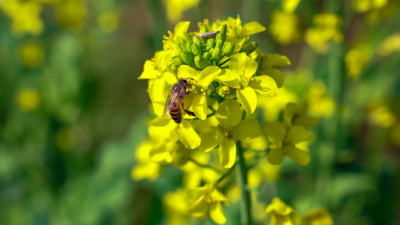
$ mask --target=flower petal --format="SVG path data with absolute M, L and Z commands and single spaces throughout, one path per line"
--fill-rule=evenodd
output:
M 174 29 L 174 36 L 182 36 L 183 34 L 183 33 L 187 32 L 188 28 L 189 28 L 190 22 L 188 21 L 182 21 L 177 24 L 176 25 Z
M 233 71 L 238 74 L 243 74 L 244 78 L 248 78 L 254 75 L 257 69 L 258 65 L 256 61 L 252 59 L 244 53 L 239 53 L 232 56 L 232 57 L 229 63 L 229 69 Z
M 266 30 L 266 28 L 259 23 L 255 21 L 247 23 L 242 27 L 242 35 L 247 36 L 252 35 L 257 33 L 262 32 Z
M 284 125 L 278 122 L 267 122 L 264 127 L 264 132 L 266 137 L 269 142 L 276 145 L 280 145 L 284 138 L 286 133 L 286 129 L 285 129 Z
M 237 95 L 239 103 L 240 103 L 247 113 L 252 113 L 255 111 L 257 104 L 257 97 L 255 91 L 251 87 L 247 87 L 244 89 L 237 90 Z
M 223 139 L 223 135 L 219 128 L 215 128 L 217 127 L 212 127 L 212 128 L 207 130 L 207 132 L 204 132 L 200 133 L 201 143 L 199 147 L 200 150 L 206 151 L 206 152 L 211 150 L 217 146 L 222 140 Z
M 276 83 L 275 80 L 270 77 L 266 75 L 260 75 L 262 76 L 257 76 L 252 78 L 250 81 L 250 87 L 251 87 L 259 94 L 265 96 L 273 97 L 277 95 L 277 92 L 278 88 Z
M 156 69 L 156 66 L 154 62 L 150 60 L 146 60 L 144 65 L 144 69 L 142 73 L 138 78 L 139 80 L 144 79 L 155 79 L 159 77 L 160 77 L 161 73 L 160 71 Z
M 226 221 L 226 219 L 223 212 L 221 203 L 219 202 L 215 202 L 210 205 L 210 216 L 213 221 L 218 224 L 224 224 Z
M 205 200 L 205 196 L 203 196 L 198 199 L 192 204 L 190 206 L 189 210 L 189 214 L 194 217 L 203 217 L 207 212 L 208 208 L 208 204 Z
M 191 67 L 187 65 L 181 65 L 178 69 L 177 73 L 178 77 L 179 78 L 183 78 L 187 79 L 188 78 L 192 78 L 196 79 L 198 74 L 198 71 Z
M 222 166 L 225 168 L 230 168 L 234 165 L 236 158 L 236 145 L 234 140 L 228 138 L 224 138 L 220 144 L 219 151 L 219 158 L 221 166 Z
M 285 146 L 283 150 L 290 158 L 298 164 L 302 166 L 307 166 L 310 161 L 310 156 L 308 153 L 308 152 L 302 150 L 290 144 L 289 144 Z
M 151 139 L 162 141 L 163 140 L 171 138 L 171 136 L 175 136 L 174 130 L 176 126 L 176 125 L 171 119 L 160 117 L 153 119 L 149 124 L 148 133 Z
M 200 145 L 201 141 L 200 137 L 199 136 L 194 130 L 189 122 L 185 120 L 183 120 L 179 126 L 179 127 L 177 130 L 178 135 L 181 142 L 187 149 L 192 149 L 196 148 Z
M 284 157 L 282 150 L 278 148 L 272 148 L 268 154 L 267 156 L 268 162 L 274 165 L 280 165 L 283 161 L 283 155 Z
M 162 102 L 166 100 L 165 93 L 165 80 L 161 78 L 162 79 L 156 79 L 149 81 L 149 94 L 151 101 L 158 102 Z
M 217 66 L 208 66 L 199 73 L 197 80 L 198 80 L 197 85 L 202 87 L 204 88 L 208 88 L 208 87 L 215 78 L 221 73 L 221 69 Z
M 244 119 L 246 120 L 242 120 L 238 125 L 233 128 L 232 132 L 235 138 L 239 139 L 240 140 L 246 140 L 255 138 L 261 135 L 261 129 L 259 124 L 257 120 L 253 119 Z
M 298 144 L 297 143 L 310 140 L 312 137 L 312 132 L 311 132 L 305 128 L 300 126 L 294 126 L 289 129 L 289 130 L 286 137 L 286 140 L 290 141 L 294 144 Z
M 233 70 L 227 69 L 223 69 L 221 73 L 215 80 L 226 85 L 233 88 L 238 88 L 240 80 L 239 79 L 239 75 L 235 72 Z
M 238 102 L 232 99 L 227 99 L 221 103 L 216 113 L 216 117 L 223 126 L 227 128 L 231 126 L 235 126 L 241 121 L 242 115 L 242 111 Z
M 207 105 L 205 92 L 200 94 L 195 94 L 193 100 L 192 105 L 193 111 L 196 117 L 202 120 L 205 120 L 207 117 L 207 111 L 208 107 Z

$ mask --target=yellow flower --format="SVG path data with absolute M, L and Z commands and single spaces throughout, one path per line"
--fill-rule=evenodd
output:
M 167 17 L 169 21 L 174 23 L 181 19 L 183 15 L 184 11 L 196 7 L 200 1 L 201 0 L 164 0 L 164 5 L 165 3 Z
M 34 42 L 27 42 L 27 43 L 23 45 L 20 49 L 20 56 L 22 60 L 25 65 L 31 68 L 34 68 L 44 63 L 44 59 L 45 57 L 44 52 L 42 48 L 38 43 Z
M 195 163 L 200 163 L 200 164 L 205 165 L 211 163 L 210 159 L 211 157 L 210 152 L 205 152 L 201 150 L 191 150 L 190 153 L 190 158 L 196 162 L 189 160 L 186 164 L 184 164 L 181 168 L 184 173 L 183 178 L 183 186 L 186 188 L 191 188 L 198 187 L 202 182 L 211 183 L 215 183 L 219 179 L 221 175 L 215 170 L 211 168 L 207 167 L 201 167 Z
M 382 8 L 386 5 L 388 1 L 386 0 L 352 0 L 352 4 L 355 9 L 360 12 L 365 12 L 371 9 L 378 9 Z
M 400 51 L 400 33 L 396 33 L 386 38 L 383 42 L 378 48 L 378 54 L 381 56 L 386 56 L 392 54 L 392 53 Z
M 206 122 L 209 126 L 204 126 L 200 133 L 202 143 L 198 148 L 205 151 L 213 150 L 212 149 L 219 145 L 219 158 L 221 166 L 228 169 L 234 165 L 236 158 L 236 140 L 246 140 L 255 138 L 261 135 L 261 130 L 258 121 L 251 119 L 246 119 L 242 120 L 242 110 L 236 100 L 228 99 L 221 103 L 215 116 L 208 118 Z
M 384 105 L 377 103 L 372 103 L 369 107 L 370 109 L 367 115 L 367 121 L 372 124 L 384 127 L 390 127 L 394 125 L 397 119 L 396 117 L 390 109 L 385 105 Z
M 300 0 L 282 0 L 282 8 L 283 8 L 285 12 L 293 12 L 295 11 L 297 7 L 300 2 Z
M 276 11 L 272 14 L 272 21 L 270 27 L 270 31 L 274 39 L 283 45 L 287 45 L 291 43 L 299 41 L 300 39 L 299 20 L 296 14 L 288 12 L 284 12 Z
M 266 209 L 266 213 L 271 215 L 270 220 L 270 225 L 292 225 L 294 224 L 294 220 L 292 216 L 295 213 L 293 209 L 282 201 L 279 198 L 275 197 L 270 205 L 268 205 Z
M 309 212 L 301 218 L 301 225 L 332 225 L 334 224 L 330 214 L 326 209 L 318 209 Z
M 16 96 L 16 101 L 18 105 L 22 110 L 27 111 L 32 111 L 36 109 L 39 105 L 40 101 L 40 96 L 37 90 L 29 88 L 25 88 L 17 91 Z
M 269 75 L 264 75 L 254 76 L 257 70 L 258 63 L 252 59 L 244 53 L 240 53 L 233 56 L 232 57 L 229 63 L 229 69 L 225 69 L 221 74 L 216 80 L 226 85 L 237 89 L 236 94 L 239 102 L 245 110 L 245 111 L 249 113 L 253 113 L 257 106 L 257 98 L 256 94 L 267 96 L 276 96 L 277 92 L 277 86 L 274 80 Z
M 135 153 L 135 157 L 139 163 L 135 166 L 134 166 L 131 172 L 131 177 L 135 180 L 147 179 L 154 180 L 159 176 L 160 170 L 160 165 L 157 163 L 153 162 L 150 158 L 149 154 L 153 147 L 153 145 L 152 141 L 145 141 L 147 142 L 142 142 L 137 148 Z
M 313 22 L 314 26 L 306 30 L 305 36 L 305 40 L 315 51 L 319 53 L 324 54 L 329 50 L 331 41 L 338 42 L 343 42 L 343 36 L 339 28 L 342 23 L 340 17 L 334 14 L 330 13 L 322 13 L 324 14 L 319 14 L 315 16 Z
M 173 225 L 176 224 L 187 225 L 189 224 L 187 219 L 188 213 L 188 209 L 189 205 L 187 203 L 186 196 L 186 192 L 182 189 L 178 189 L 177 191 L 171 192 L 166 193 L 163 197 L 163 205 L 165 209 L 166 207 L 167 217 L 167 224 Z
M 370 47 L 366 45 L 358 45 L 348 51 L 345 57 L 346 68 L 348 77 L 351 78 L 357 78 L 364 68 L 369 62 L 373 54 L 373 53 Z
M 98 25 L 103 32 L 110 33 L 116 30 L 118 26 L 119 22 L 119 18 L 118 13 L 110 11 L 112 12 L 107 12 L 101 13 L 99 17 L 98 18 Z
M 333 99 L 327 92 L 324 83 L 320 81 L 317 81 L 313 83 L 308 92 L 308 99 L 309 107 L 308 109 L 311 114 L 318 116 L 326 117 L 330 117 L 334 113 L 335 109 L 335 103 Z
M 276 97 L 272 98 L 263 96 L 259 96 L 258 98 L 258 102 L 260 106 L 264 109 L 264 120 L 268 122 L 278 120 L 280 114 L 287 104 L 291 102 L 295 102 L 299 101 L 297 95 L 293 93 L 289 90 L 284 87 L 279 89 L 279 93 Z
M 213 186 L 209 185 L 204 185 L 206 186 L 191 189 L 188 191 L 189 207 L 189 214 L 194 217 L 203 217 L 209 215 L 213 221 L 219 224 L 223 224 L 226 222 L 226 218 L 223 212 L 222 207 L 222 202 L 230 206 L 230 200 L 227 198 Z
M 257 164 L 253 169 L 249 170 L 248 175 L 248 183 L 249 187 L 258 188 L 263 181 L 269 181 L 269 182 L 278 180 L 277 179 L 280 171 L 279 166 L 273 165 L 268 162 L 266 158 L 261 158 L 263 159 L 258 160 Z
M 285 108 L 283 116 L 284 124 L 286 127 L 295 126 L 302 126 L 306 127 L 315 126 L 319 123 L 318 119 L 314 117 L 306 115 L 306 105 L 304 104 L 299 105 L 294 103 L 288 103 Z
M 285 56 L 284 55 L 276 54 L 268 54 L 263 56 L 262 60 L 261 69 L 260 69 L 262 74 L 266 74 L 274 79 L 278 88 L 282 87 L 284 82 L 284 78 L 283 73 L 276 67 L 283 67 L 290 66 L 291 64 L 290 60 Z
M 20 35 L 27 33 L 30 34 L 37 35 L 41 33 L 43 29 L 43 23 L 40 17 L 40 14 L 42 10 L 42 6 L 38 2 L 34 1 L 7 0 L 9 1 L 0 1 L 0 6 L 4 11 L 7 16 L 12 20 L 12 30 L 15 34 Z

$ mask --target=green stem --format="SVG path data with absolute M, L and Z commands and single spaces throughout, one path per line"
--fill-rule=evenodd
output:
M 237 147 L 237 158 L 238 174 L 237 172 L 238 178 L 238 183 L 240 187 L 241 191 L 242 204 L 241 207 L 241 217 L 242 225 L 250 225 L 252 224 L 251 213 L 251 202 L 250 195 L 249 191 L 247 187 L 247 180 L 248 182 L 247 175 L 247 169 L 245 160 L 244 155 L 244 151 L 239 141 L 238 141 L 236 145 Z
M 227 177 L 232 175 L 231 174 L 231 173 L 234 169 L 236 165 L 235 163 L 231 168 L 218 179 L 215 184 L 217 185 L 218 184 Z

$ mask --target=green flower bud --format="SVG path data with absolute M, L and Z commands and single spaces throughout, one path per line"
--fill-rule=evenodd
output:
M 194 59 L 193 54 L 192 54 L 188 52 L 181 52 L 180 56 L 183 62 L 188 65 L 192 65 L 194 63 Z
M 198 44 L 200 46 L 201 45 L 201 41 L 199 37 L 194 36 L 193 39 L 193 43 Z
M 208 39 L 207 42 L 206 46 L 206 50 L 207 50 L 211 49 L 215 47 L 215 40 L 213 39 Z
M 183 64 L 183 62 L 180 57 L 174 57 L 170 60 L 170 64 L 179 65 Z
M 220 59 L 222 56 L 222 52 L 220 48 L 215 48 L 214 50 L 213 48 L 212 55 L 212 59 L 217 60 L 215 59 Z
M 241 52 L 245 52 L 249 54 L 250 53 L 254 51 L 258 46 L 259 45 L 255 42 L 249 42 L 245 43 L 242 47 Z
M 187 52 L 187 51 L 185 43 L 181 42 L 182 43 L 178 43 L 179 46 L 182 52 Z
M 206 26 L 204 26 L 200 28 L 200 33 L 207 33 L 208 32 Z
M 190 42 L 186 42 L 185 46 L 187 51 L 190 52 L 192 52 L 191 43 Z
M 234 50 L 234 46 L 235 46 L 233 42 L 226 42 L 223 48 L 223 55 L 227 56 L 231 56 Z
M 222 41 L 222 34 L 220 33 L 218 33 L 215 38 L 215 42 L 218 42 L 219 40 Z
M 183 39 L 185 42 L 189 42 L 192 43 L 193 42 L 191 37 L 190 37 L 188 33 L 185 32 L 183 35 Z
M 217 40 L 215 46 L 215 48 L 222 48 L 224 43 L 222 40 Z
M 203 54 L 203 58 L 208 61 L 209 60 L 211 59 L 211 54 L 208 52 L 204 52 Z
M 191 45 L 191 47 L 192 53 L 197 56 L 200 55 L 201 55 L 202 51 L 201 53 L 201 49 L 199 45 L 194 43 Z
M 230 93 L 230 88 L 228 86 L 224 85 L 222 86 L 218 86 L 217 89 L 217 94 L 222 97 L 224 97 Z
M 221 33 L 220 31 L 221 35 L 221 39 L 224 43 L 226 41 L 227 31 L 227 26 L 225 23 L 221 28 Z

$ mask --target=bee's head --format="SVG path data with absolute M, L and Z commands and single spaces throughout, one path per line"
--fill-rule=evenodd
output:
M 186 88 L 188 88 L 190 85 L 187 79 L 184 79 L 182 78 L 178 80 L 178 83 Z

